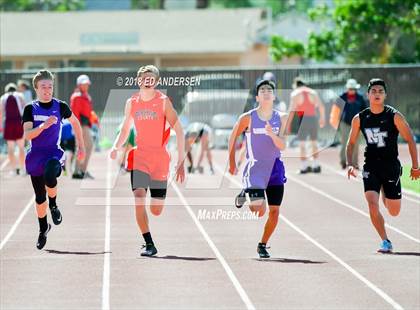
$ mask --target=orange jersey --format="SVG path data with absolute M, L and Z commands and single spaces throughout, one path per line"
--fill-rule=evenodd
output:
M 144 101 L 140 99 L 139 92 L 131 97 L 131 115 L 133 119 L 136 130 L 136 143 L 139 149 L 148 149 L 165 148 L 170 136 L 170 129 L 165 116 L 165 102 L 170 100 L 167 96 L 156 89 L 154 98 L 148 101 Z
M 312 100 L 310 95 L 314 92 L 305 87 L 304 89 L 303 87 L 293 91 L 297 93 L 296 96 L 302 96 L 299 98 L 300 102 L 298 103 L 296 107 L 297 113 L 299 117 L 305 116 L 308 117 L 312 116 L 316 116 L 316 103 Z
M 166 180 L 168 176 L 169 170 L 170 156 L 166 149 L 166 145 L 170 136 L 170 129 L 165 116 L 165 101 L 169 100 L 167 96 L 159 91 L 156 91 L 154 98 L 148 101 L 141 100 L 138 93 L 131 97 L 131 115 L 134 121 L 136 132 L 136 141 L 137 147 L 131 150 L 127 157 L 127 162 L 126 166 L 128 170 L 138 170 L 148 174 L 152 180 Z

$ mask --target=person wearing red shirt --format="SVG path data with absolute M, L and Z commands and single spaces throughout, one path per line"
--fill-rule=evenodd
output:
M 75 171 L 72 176 L 74 179 L 93 178 L 91 174 L 87 171 L 87 167 L 90 156 L 92 152 L 93 142 L 91 128 L 92 127 L 91 116 L 93 112 L 92 105 L 92 100 L 88 92 L 91 82 L 87 75 L 84 74 L 77 77 L 77 86 L 70 99 L 71 108 L 73 112 L 79 121 L 82 127 L 83 137 L 85 144 L 86 152 L 86 156 L 84 162 L 77 161 Z

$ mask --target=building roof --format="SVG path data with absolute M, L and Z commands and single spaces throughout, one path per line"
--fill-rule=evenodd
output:
M 117 54 L 123 53 L 146 54 L 222 53 L 240 53 L 249 49 L 256 42 L 257 30 L 262 26 L 262 9 L 210 10 L 155 10 L 107 11 L 50 12 L 44 12 L 0 13 L 0 53 L 2 57 L 31 56 L 41 56 Z

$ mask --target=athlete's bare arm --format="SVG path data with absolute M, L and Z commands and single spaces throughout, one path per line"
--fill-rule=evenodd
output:
M 83 137 L 82 128 L 80 123 L 76 116 L 72 113 L 70 117 L 68 119 L 70 123 L 71 124 L 75 134 L 77 149 L 77 159 L 82 162 L 85 157 L 85 146 Z
M 177 143 L 178 157 L 176 177 L 177 181 L 183 182 L 185 178 L 184 164 L 185 156 L 185 138 L 183 130 L 178 118 L 177 113 L 172 104 L 170 100 L 165 100 L 165 114 L 166 118 L 170 125 L 174 130 L 176 134 Z
M 229 139 L 229 172 L 233 175 L 237 173 L 237 170 L 235 156 L 235 147 L 237 138 L 249 127 L 250 123 L 250 115 L 249 113 L 245 113 L 240 116 L 240 117 L 233 129 Z
M 130 131 L 133 121 L 131 114 L 131 98 L 126 101 L 124 119 L 121 126 L 121 129 L 115 141 L 112 149 L 110 155 L 111 158 L 114 159 L 117 157 L 117 152 L 125 143 L 130 133 Z
M 297 95 L 295 95 L 292 93 L 290 97 L 290 104 L 288 112 L 289 117 L 288 117 L 286 122 L 285 125 L 285 134 L 290 134 L 292 129 L 292 123 L 296 113 L 297 103 Z
M 315 91 L 314 95 L 315 103 L 318 109 L 320 114 L 319 121 L 320 128 L 323 128 L 325 125 L 325 107 L 322 101 L 317 93 Z
M 279 150 L 284 150 L 286 147 L 286 140 L 284 136 L 282 135 L 284 124 L 287 120 L 283 115 L 282 120 L 282 128 L 280 128 L 278 134 L 275 134 L 272 130 L 272 128 L 268 121 L 266 123 L 265 128 L 268 136 L 269 135 L 271 137 L 274 144 Z
M 47 129 L 57 122 L 58 120 L 56 116 L 52 115 L 43 123 L 39 126 L 35 128 L 33 128 L 33 122 L 26 122 L 23 124 L 24 134 L 24 138 L 28 140 L 31 140 L 37 137 L 46 129 Z
M 394 123 L 402 137 L 408 144 L 409 151 L 411 158 L 412 162 L 412 166 L 410 174 L 411 179 L 415 180 L 420 177 L 420 172 L 418 164 L 418 155 L 415 141 L 410 127 L 406 121 L 403 115 L 397 112 L 394 117 Z
M 356 177 L 356 172 L 352 160 L 352 155 L 354 150 L 354 146 L 357 142 L 358 137 L 360 132 L 360 121 L 359 114 L 358 114 L 353 118 L 352 122 L 349 137 L 346 148 L 346 154 L 348 166 L 348 170 L 347 175 L 349 179 L 350 177 L 351 176 Z

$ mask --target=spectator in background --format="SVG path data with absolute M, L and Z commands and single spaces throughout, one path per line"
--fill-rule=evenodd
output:
M 91 130 L 92 124 L 92 100 L 88 92 L 91 82 L 87 75 L 84 74 L 77 77 L 77 86 L 70 98 L 71 109 L 79 121 L 82 127 L 83 138 L 85 143 L 86 153 L 85 160 L 81 162 L 82 161 L 76 160 L 76 167 L 72 177 L 76 179 L 90 178 L 93 179 L 93 177 L 87 170 L 87 166 L 92 152 L 93 144 L 92 134 Z
M 318 128 L 323 128 L 325 124 L 325 107 L 316 91 L 306 85 L 302 78 L 298 77 L 294 80 L 292 87 L 294 89 L 290 96 L 290 106 L 289 110 L 290 114 L 290 119 L 293 120 L 295 114 L 297 114 L 299 127 L 297 135 L 300 142 L 300 154 L 302 166 L 299 173 L 304 174 L 309 172 L 320 173 L 321 171 L 321 167 L 317 159 L 318 157 Z M 306 141 L 308 136 L 312 147 L 312 152 L 310 156 L 306 156 Z M 312 163 L 308 162 L 310 157 L 313 157 Z
M 23 95 L 25 103 L 26 104 L 27 104 L 33 101 L 33 97 L 32 92 L 30 88 L 30 84 L 26 81 L 24 80 L 20 80 L 17 82 L 17 86 L 18 92 L 19 92 Z
M 361 85 L 354 79 L 348 79 L 345 86 L 347 90 L 342 95 L 341 93 L 339 102 L 335 102 L 331 110 L 330 120 L 331 126 L 340 131 L 340 141 L 341 145 L 340 154 L 340 164 L 343 170 L 346 168 L 346 146 L 351 128 L 351 123 L 354 116 L 368 107 L 366 102 L 362 95 L 357 92 Z M 356 169 L 359 169 L 358 161 L 359 147 L 359 138 L 354 145 L 352 162 L 355 166 Z M 334 114 L 339 117 L 340 113 L 336 111 L 342 111 L 340 121 L 336 122 L 334 119 Z
M 24 147 L 22 120 L 23 111 L 25 106 L 25 102 L 23 96 L 17 91 L 17 87 L 15 83 L 10 83 L 5 86 L 5 94 L 0 97 L 0 131 L 3 131 L 3 137 L 7 142 L 8 158 L 12 168 L 11 175 L 20 175 L 20 169 L 24 169 L 25 156 Z M 17 144 L 19 151 L 19 164 L 16 166 L 15 149 Z M 4 116 L 4 127 L 2 126 L 3 114 Z

